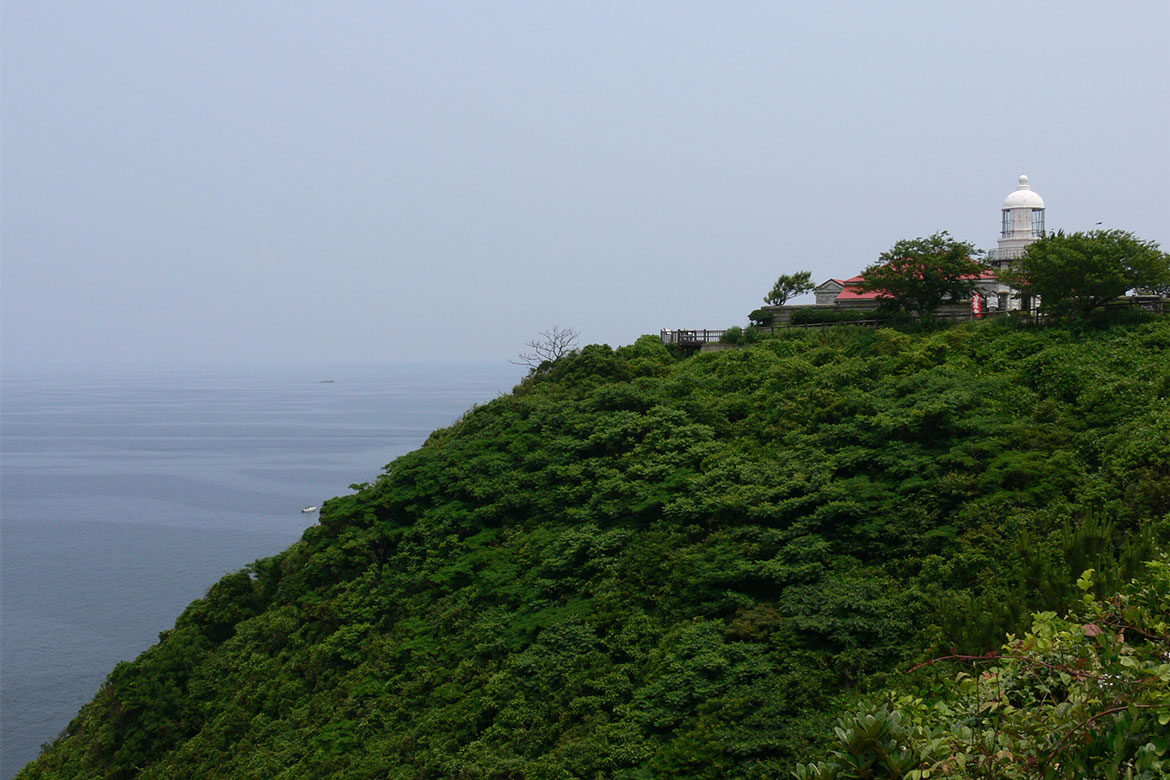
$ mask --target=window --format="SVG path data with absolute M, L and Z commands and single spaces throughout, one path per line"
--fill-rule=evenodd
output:
M 1002 224 L 1001 237 L 1007 238 L 1011 236 L 1011 212 L 1007 209 L 1002 209 Z
M 1033 209 L 1032 214 L 1032 236 L 1037 237 L 1043 237 L 1045 229 L 1045 214 L 1044 209 Z

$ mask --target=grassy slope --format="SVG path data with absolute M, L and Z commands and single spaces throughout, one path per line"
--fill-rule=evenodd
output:
M 320 523 L 286 552 L 225 578 L 185 611 L 161 643 L 116 671 L 61 739 L 20 777 L 289 778 L 776 777 L 817 752 L 835 711 L 858 690 L 898 681 L 898 666 L 952 644 L 972 651 L 995 647 L 1036 608 L 1062 608 L 1081 569 L 1093 566 L 1106 593 L 1165 541 L 1170 506 L 1170 320 L 1078 333 L 1057 329 L 1032 332 L 978 324 L 926 335 L 850 330 L 790 334 L 752 347 L 675 362 L 652 337 L 626 348 L 590 347 L 432 436 L 425 447 L 392 463 L 378 482 L 323 506 Z

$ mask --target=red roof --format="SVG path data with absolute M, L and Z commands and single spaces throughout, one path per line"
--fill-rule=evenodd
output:
M 854 284 L 846 287 L 837 295 L 836 300 L 859 300 L 864 299 L 868 300 L 890 297 L 882 291 L 877 290 L 865 292 L 861 291 Z
M 844 289 L 836 296 L 835 300 L 872 300 L 890 297 L 884 291 L 876 290 L 865 292 L 857 289 L 864 280 L 864 276 L 858 275 L 846 280 L 836 280 L 844 284 Z M 975 275 L 964 275 L 962 279 L 974 280 L 997 279 L 997 271 L 986 269 Z
M 838 295 L 835 300 L 872 300 L 887 297 L 882 291 L 877 290 L 865 292 L 858 289 L 859 285 L 864 281 L 864 277 L 860 275 L 844 280 L 838 280 L 844 285 L 844 289 Z

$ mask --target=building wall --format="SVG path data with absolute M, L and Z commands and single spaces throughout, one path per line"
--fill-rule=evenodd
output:
M 814 291 L 816 305 L 833 305 L 838 294 L 845 288 L 839 284 L 831 280 L 817 287 Z

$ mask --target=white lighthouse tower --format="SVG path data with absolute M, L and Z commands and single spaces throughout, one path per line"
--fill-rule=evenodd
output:
M 1002 227 L 997 249 L 990 251 L 988 259 L 992 265 L 998 267 L 1021 256 L 1025 247 L 1043 236 L 1045 228 L 1045 202 L 1039 194 L 1032 190 L 1027 175 L 1020 175 L 1016 189 L 1005 198 L 1002 207 Z

